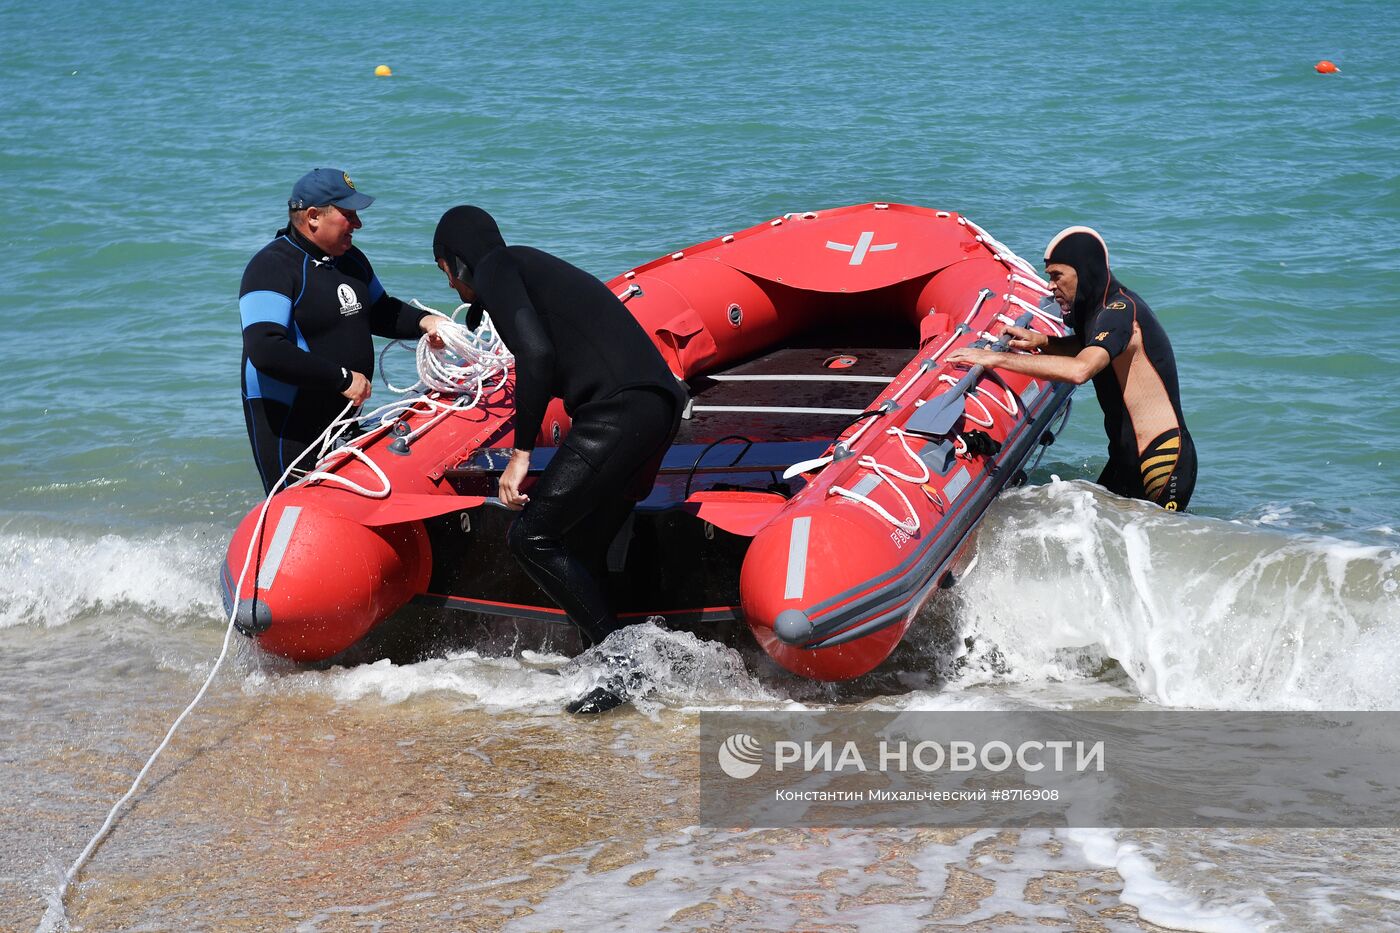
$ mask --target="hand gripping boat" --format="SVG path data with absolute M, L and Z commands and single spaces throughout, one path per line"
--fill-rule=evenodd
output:
M 942 363 L 952 348 L 969 345 L 1007 351 L 1004 325 L 1015 324 L 1058 335 L 1064 328 L 1037 273 L 981 228 L 955 213 L 880 203 L 789 215 L 658 258 L 610 282 L 690 392 L 690 404 L 652 492 L 607 551 L 608 587 L 623 616 L 659 615 L 697 627 L 742 617 L 761 646 L 783 667 L 814 679 L 841 680 L 869 672 L 890 654 L 935 586 L 946 584 L 971 531 L 1001 488 L 1024 478 L 1022 468 L 1066 410 L 1071 387 Z M 238 603 L 237 624 L 266 650 L 301 662 L 335 658 L 408 603 L 536 620 L 567 621 L 516 567 L 503 542 L 511 514 L 493 496 L 512 443 L 510 379 L 467 409 L 422 404 L 377 424 L 317 467 L 342 482 L 309 479 L 274 496 L 261 525 L 252 511 L 234 534 L 222 575 L 227 609 Z M 542 470 L 570 423 L 557 399 L 547 414 L 530 469 Z M 257 531 L 249 571 L 241 572 Z

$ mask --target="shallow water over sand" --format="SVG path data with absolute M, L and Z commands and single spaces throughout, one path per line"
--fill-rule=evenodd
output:
M 1123 881 L 1115 871 L 1090 864 L 1076 845 L 1047 831 L 941 830 L 730 830 L 697 828 L 695 714 L 670 710 L 654 718 L 633 712 L 588 722 L 553 714 L 501 714 L 474 709 L 460 698 L 438 693 L 390 704 L 376 699 L 349 705 L 318 693 L 248 692 L 228 684 L 212 694 L 185 739 L 170 752 L 68 900 L 73 929 L 231 929 L 435 929 L 506 930 L 810 928 L 844 930 L 949 920 L 966 929 L 1096 929 L 1092 917 L 1133 925 L 1137 910 L 1118 901 Z M 67 744 L 26 765 L 28 821 L 12 810 L 4 821 L 21 828 L 5 861 L 4 926 L 21 929 L 36 921 L 34 878 L 18 884 L 14 875 L 37 849 L 54 861 L 75 850 L 100 808 L 120 794 L 160 723 L 132 724 L 100 752 Z
M 1060 484 L 1013 494 L 998 505 L 981 534 L 982 569 L 930 605 L 911 637 L 879 675 L 845 686 L 816 686 L 782 673 L 740 638 L 737 648 L 647 624 L 628 631 L 628 652 L 642 659 L 649 691 L 636 705 L 596 719 L 569 717 L 560 708 L 608 673 L 595 651 L 576 660 L 527 648 L 529 634 L 497 626 L 477 632 L 478 646 L 416 662 L 305 671 L 255 653 L 242 642 L 67 899 L 73 929 L 287 929 L 650 930 L 927 928 L 932 929 L 1326 929 L 1400 918 L 1386 879 L 1400 864 L 1390 831 L 769 830 L 698 826 L 698 717 L 703 709 L 854 709 L 1161 708 L 1160 684 L 1204 684 L 1216 653 L 1137 651 L 1153 631 L 1186 624 L 1215 600 L 1142 620 L 1122 633 L 1125 668 L 1097 648 L 1093 621 L 1044 606 L 1037 636 L 1002 631 L 995 558 L 1007 538 L 1063 545 L 1065 524 L 1044 519 L 1057 508 L 1084 510 L 1080 539 L 1120 535 L 1124 517 L 1084 487 Z M 3 630 L 10 667 L 0 717 L 9 735 L 0 780 L 14 790 L 0 806 L 7 841 L 0 863 L 0 925 L 31 929 L 57 879 L 194 692 L 219 648 L 219 628 L 159 610 L 121 614 L 93 606 L 53 629 L 20 624 Z M 1295 562 L 1330 561 L 1335 572 L 1317 592 L 1361 596 L 1394 576 L 1393 553 L 1293 540 Z M 1313 707 L 1363 686 L 1333 682 L 1320 694 L 1287 671 L 1250 680 L 1260 706 Z M 1245 599 L 1231 611 L 1263 662 L 1290 636 L 1287 613 L 1262 612 Z M 1271 533 L 1234 528 L 1261 548 L 1255 560 L 1233 545 L 1233 569 L 1269 607 L 1254 567 L 1275 549 Z M 1185 531 L 1143 509 L 1134 521 L 1145 542 L 1159 546 Z M 1343 598 L 1335 624 L 1359 628 L 1358 649 L 1387 617 L 1349 611 Z M 1053 594 L 1096 585 L 1092 570 L 1057 574 Z M 1038 600 L 1037 563 L 1023 558 L 1023 612 Z M 1196 706 L 1229 706 L 1238 688 L 1223 682 L 1214 698 L 1197 685 Z M 1198 548 L 1175 559 L 1214 567 L 1219 561 Z

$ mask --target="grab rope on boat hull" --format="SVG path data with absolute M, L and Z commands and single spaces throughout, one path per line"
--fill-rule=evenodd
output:
M 920 475 L 909 475 L 881 463 L 870 455 L 862 455 L 857 462 L 859 466 L 868 470 L 891 488 L 903 503 L 910 517 L 907 521 L 898 519 L 882 506 L 864 494 L 834 484 L 828 491 L 828 495 L 837 495 L 865 505 L 905 533 L 911 536 L 918 533 L 920 526 L 919 515 L 906 495 L 893 480 L 897 479 L 920 486 L 931 479 L 931 473 L 928 466 L 910 447 L 907 433 L 896 427 L 890 427 L 886 433 L 898 437 L 902 446 L 910 461 L 919 467 Z

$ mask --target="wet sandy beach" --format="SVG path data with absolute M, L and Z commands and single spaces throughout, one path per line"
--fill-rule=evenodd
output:
M 392 704 L 373 696 L 346 702 L 314 692 L 245 684 L 233 675 L 216 683 L 71 891 L 68 914 L 73 930 L 579 930 L 867 929 L 895 918 L 929 929 L 1153 929 L 1116 898 L 1123 881 L 1112 871 L 1083 869 L 1048 832 L 712 829 L 697 827 L 697 713 L 626 710 L 590 721 L 555 713 L 482 711 L 455 697 L 429 693 Z M 36 852 L 45 857 L 49 885 L 79 850 L 191 693 L 189 674 L 166 670 L 142 704 L 100 703 L 53 718 L 49 698 L 6 696 L 8 726 L 26 721 L 5 758 L 7 798 L 0 811 L 6 843 L 0 880 L 0 927 L 32 930 L 43 912 Z

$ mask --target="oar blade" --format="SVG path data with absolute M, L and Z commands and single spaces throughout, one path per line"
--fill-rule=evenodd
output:
M 965 407 L 964 392 L 949 391 L 924 404 L 911 415 L 904 428 L 908 432 L 928 436 L 944 436 L 953 430 L 963 416 Z

